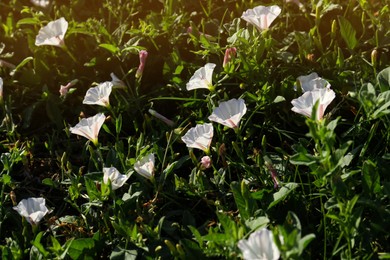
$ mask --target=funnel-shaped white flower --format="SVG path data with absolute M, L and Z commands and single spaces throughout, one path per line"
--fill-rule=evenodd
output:
M 278 6 L 274 5 L 272 6 L 258 6 L 252 9 L 249 9 L 244 12 L 241 17 L 243 19 L 249 23 L 255 26 L 260 31 L 268 29 L 271 24 L 281 12 L 281 8 Z
M 22 216 L 26 218 L 26 219 L 31 225 L 35 225 L 39 223 L 40 221 L 49 211 L 45 204 L 45 199 L 43 198 L 27 198 L 29 199 L 24 199 L 20 201 L 18 205 L 12 208 L 15 210 Z
M 202 88 L 213 90 L 214 88 L 212 84 L 212 79 L 213 71 L 216 66 L 216 65 L 212 63 L 208 63 L 203 67 L 198 69 L 190 79 L 188 83 L 186 85 L 186 89 L 189 90 L 197 89 Z
M 306 92 L 302 94 L 299 98 L 291 100 L 293 106 L 292 111 L 310 117 L 312 113 L 312 110 L 317 101 L 319 100 L 319 103 L 316 116 L 316 119 L 322 119 L 325 111 L 327 107 L 332 101 L 335 97 L 335 92 L 327 87 L 322 89 L 318 89 L 311 91 Z
M 229 127 L 232 128 L 237 128 L 242 117 L 246 112 L 247 110 L 245 103 L 243 99 L 231 99 L 231 100 L 223 102 L 221 102 L 217 108 L 215 108 L 213 112 L 208 118 L 211 121 L 213 121 Z
M 31 4 L 32 3 L 36 6 L 40 7 L 45 8 L 49 6 L 50 2 L 49 0 L 31 0 Z
M 319 77 L 317 73 L 314 72 L 308 75 L 300 76 L 297 79 L 297 81 L 300 86 L 302 90 L 302 92 L 312 91 L 317 89 L 330 88 L 331 86 L 329 82 L 324 79 L 320 77 Z M 296 86 L 294 86 L 294 87 L 296 91 Z
M 64 37 L 68 27 L 68 23 L 63 17 L 59 19 L 54 21 L 49 22 L 46 26 L 40 29 L 38 34 L 36 37 L 35 45 L 37 46 L 46 45 L 50 45 L 54 46 L 61 47 L 65 44 L 64 41 Z
M 213 134 L 213 125 L 210 123 L 206 123 L 204 124 L 198 124 L 187 131 L 187 133 L 181 138 L 184 143 L 185 143 L 187 147 L 200 149 L 206 152 L 208 152 L 212 140 Z
M 114 167 L 104 167 L 103 170 L 103 182 L 107 184 L 109 179 L 111 182 L 111 186 L 112 190 L 115 190 L 121 187 L 122 187 L 129 177 L 126 175 L 122 174 Z
M 95 87 L 89 88 L 84 98 L 83 103 L 83 104 L 96 105 L 107 107 L 110 105 L 109 102 L 109 97 L 111 93 L 113 85 L 113 84 L 114 83 L 106 81 L 108 82 L 101 83 Z
M 113 73 L 110 74 L 112 80 L 111 81 L 111 82 L 113 86 L 113 88 L 126 88 L 126 87 L 125 83 L 121 80 Z
M 139 174 L 144 177 L 148 179 L 152 179 L 154 175 L 154 172 L 155 158 L 153 153 L 151 153 L 141 159 L 134 164 L 134 170 Z
M 249 236 L 248 240 L 242 238 L 238 243 L 238 248 L 242 251 L 244 260 L 278 260 L 280 256 L 280 252 L 273 239 L 273 235 L 271 231 L 265 228 L 254 232 Z
M 96 145 L 98 142 L 98 136 L 100 129 L 104 122 L 106 118 L 104 114 L 100 113 L 99 113 L 95 115 L 96 116 L 81 119 L 79 123 L 75 126 L 74 127 L 70 127 L 70 132 L 84 137 L 90 140 Z

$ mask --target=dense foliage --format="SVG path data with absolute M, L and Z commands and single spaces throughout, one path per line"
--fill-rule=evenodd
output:
M 95 259 L 99 258 L 128 259 L 238 259 L 244 256 L 237 243 L 262 227 L 271 230 L 282 259 L 390 258 L 390 177 L 388 173 L 390 165 L 390 2 L 367 0 L 346 1 L 336 0 L 287 1 L 203 0 L 54 0 L 46 7 L 40 7 L 27 0 L 0 1 L 0 76 L 2 80 L 0 142 L 0 246 L 3 259 Z M 322 119 L 293 112 L 291 101 L 302 95 L 297 78 L 314 72 L 328 82 L 335 94 Z M 246 109 L 237 128 L 230 128 L 208 118 L 222 101 L 244 100 Z M 262 5 L 278 5 L 282 10 L 268 29 L 260 30 L 240 17 L 245 10 Z M 68 23 L 63 46 L 36 45 L 36 38 L 41 28 L 62 16 Z M 188 148 L 182 138 L 192 127 L 210 123 L 214 126 L 210 149 Z M 39 223 L 19 216 L 16 206 L 22 199 L 45 198 L 48 211 Z M 119 78 L 119 86 L 113 85 L 107 106 L 82 103 L 88 90 L 112 79 L 111 72 Z M 104 122 L 95 141 L 73 133 L 80 120 L 104 114 Z M 197 70 L 208 63 L 215 63 L 210 89 L 187 90 L 186 85 Z M 102 179 L 108 166 L 127 176 L 123 185 Z M 155 156 L 154 169 L 141 169 L 140 161 L 151 154 Z M 68 94 L 60 95 L 60 87 L 69 84 Z M 225 50 L 232 51 L 228 61 L 224 62 Z M 317 101 L 312 111 L 322 107 Z

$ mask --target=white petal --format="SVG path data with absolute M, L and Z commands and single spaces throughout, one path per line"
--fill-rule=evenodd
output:
M 243 19 L 249 23 L 253 25 L 260 30 L 263 30 L 268 29 L 271 24 L 277 17 L 281 12 L 281 8 L 278 6 L 274 5 L 272 6 L 258 6 L 252 9 L 249 9 L 244 12 L 241 17 Z
M 106 81 L 108 82 L 101 83 L 95 87 L 89 88 L 84 98 L 83 103 L 84 104 L 94 105 L 98 105 L 107 107 L 109 104 L 109 97 L 111 93 L 113 85 L 113 84 L 114 83 Z
M 134 164 L 134 170 L 139 174 L 144 177 L 148 179 L 152 179 L 154 174 L 154 172 L 155 158 L 153 153 L 151 153 L 141 159 Z
M 29 199 L 24 199 L 16 206 L 12 208 L 17 211 L 21 216 L 25 217 L 27 221 L 31 224 L 38 224 L 39 222 L 49 211 L 45 205 L 45 199 L 43 198 L 27 198 Z
M 186 86 L 187 90 L 191 90 L 201 88 L 210 89 L 212 86 L 212 77 L 213 71 L 216 65 L 212 63 L 208 63 L 203 67 L 198 69 L 190 79 Z
M 103 170 L 103 181 L 104 183 L 108 183 L 108 179 L 110 179 L 111 183 L 111 186 L 112 190 L 115 190 L 121 187 L 122 187 L 129 177 L 126 175 L 118 173 L 120 172 L 114 167 L 108 167 L 110 168 L 104 167 Z
M 324 113 L 328 105 L 332 102 L 335 97 L 335 92 L 328 88 L 323 88 L 321 89 L 317 89 L 303 93 L 300 97 L 291 101 L 293 106 L 292 111 L 296 112 L 309 117 L 311 116 L 312 110 L 316 102 L 319 100 L 319 105 L 317 111 L 317 119 L 322 119 Z
M 59 47 L 63 45 L 64 43 L 64 37 L 68 27 L 68 23 L 63 17 L 59 19 L 54 21 L 49 22 L 45 27 L 41 28 L 37 36 L 36 37 L 35 45 L 37 46 L 46 45 L 51 45 Z
M 219 107 L 215 108 L 213 112 L 208 118 L 211 122 L 212 121 L 222 124 L 231 128 L 235 128 L 239 126 L 239 123 L 243 115 L 246 113 L 247 110 L 244 99 L 231 99 L 231 100 L 219 103 Z
M 254 232 L 249 236 L 248 240 L 244 239 L 240 240 L 238 244 L 239 249 L 242 251 L 245 260 L 251 260 L 255 259 L 260 260 L 277 260 L 280 256 L 280 252 L 275 243 L 273 239 L 273 235 L 271 231 L 265 228 Z
M 211 123 L 208 123 L 204 124 L 199 124 L 192 128 L 188 130 L 186 134 L 182 137 L 182 141 L 186 144 L 187 147 L 200 149 L 204 151 L 208 151 L 212 140 L 213 134 L 213 127 Z
M 104 114 L 100 113 L 98 113 L 98 114 L 92 117 L 86 118 L 81 119 L 79 123 L 75 126 L 74 127 L 70 127 L 70 132 L 84 137 L 94 142 L 97 141 L 99 132 L 101 127 L 103 124 L 106 118 Z

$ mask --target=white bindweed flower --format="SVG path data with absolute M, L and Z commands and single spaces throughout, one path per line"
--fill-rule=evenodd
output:
M 46 45 L 50 45 L 60 47 L 64 46 L 64 37 L 68 27 L 68 23 L 63 17 L 59 19 L 54 21 L 49 22 L 46 26 L 40 29 L 38 34 L 36 37 L 35 45 L 37 46 Z
M 252 9 L 249 9 L 244 12 L 241 17 L 243 19 L 249 23 L 255 26 L 260 31 L 268 29 L 271 24 L 281 12 L 281 8 L 278 6 L 274 5 L 272 6 L 258 6 Z
M 144 177 L 148 179 L 152 179 L 154 175 L 154 172 L 155 158 L 153 153 L 151 153 L 141 159 L 134 164 L 134 170 L 139 174 Z
M 247 110 L 245 103 L 243 99 L 231 99 L 231 100 L 223 102 L 220 103 L 218 107 L 214 109 L 212 114 L 207 118 L 211 121 L 212 121 L 216 122 L 234 129 L 238 128 L 240 120 Z
M 49 6 L 50 2 L 49 0 L 31 0 L 31 3 L 35 5 L 36 6 L 44 8 L 47 8 Z
M 126 87 L 125 83 L 121 80 L 113 73 L 110 74 L 112 80 L 111 81 L 111 82 L 113 86 L 113 88 L 126 88 Z
M 297 79 L 297 85 L 301 86 L 302 92 L 312 91 L 317 89 L 330 88 L 331 86 L 329 82 L 324 79 L 320 77 L 319 77 L 317 73 L 314 72 L 308 75 L 300 76 Z M 297 86 L 294 86 L 294 89 L 297 90 Z
M 83 103 L 83 104 L 96 105 L 107 107 L 110 105 L 109 102 L 109 97 L 111 93 L 113 85 L 112 82 L 108 82 L 101 83 L 95 87 L 89 88 L 84 98 Z
M 321 88 L 323 89 L 318 89 L 311 91 L 306 92 L 302 94 L 299 98 L 291 100 L 291 104 L 293 105 L 292 111 L 306 116 L 311 118 L 312 110 L 317 101 L 319 101 L 318 109 L 317 110 L 316 119 L 318 120 L 322 119 L 325 111 L 327 107 L 332 101 L 335 97 L 335 92 L 328 88 Z
M 213 85 L 212 84 L 212 79 L 213 71 L 216 66 L 216 65 L 212 63 L 208 63 L 203 67 L 198 69 L 190 79 L 189 81 L 186 85 L 186 89 L 188 90 L 192 90 L 202 88 L 209 89 L 210 91 L 214 89 Z
M 112 190 L 115 190 L 123 186 L 126 181 L 127 181 L 129 177 L 126 175 L 122 174 L 114 167 L 104 167 L 103 170 L 103 182 L 107 184 L 109 179 L 111 182 L 111 186 Z
M 99 113 L 95 115 L 96 116 L 81 119 L 79 123 L 75 126 L 74 127 L 70 127 L 70 132 L 84 137 L 90 140 L 96 145 L 97 145 L 98 141 L 98 136 L 100 129 L 104 122 L 106 118 L 104 114 L 100 113 Z
M 271 231 L 265 228 L 254 232 L 250 235 L 248 239 L 241 239 L 238 243 L 238 248 L 242 251 L 244 260 L 278 260 L 280 256 L 280 252 L 273 239 L 273 235 Z
M 200 149 L 206 152 L 206 154 L 209 150 L 210 145 L 213 137 L 213 125 L 210 123 L 207 123 L 203 124 L 198 124 L 187 131 L 187 133 L 181 138 L 184 143 L 185 143 L 187 147 Z
M 13 209 L 17 211 L 21 216 L 25 217 L 28 222 L 32 225 L 37 225 L 40 221 L 49 211 L 45 204 L 45 199 L 43 198 L 27 198 L 29 199 L 25 199 L 21 200 L 17 206 L 13 207 Z

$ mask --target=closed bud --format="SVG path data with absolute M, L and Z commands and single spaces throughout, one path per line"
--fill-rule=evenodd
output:
M 373 67 L 376 67 L 377 65 L 378 52 L 377 49 L 374 49 L 371 53 L 371 62 Z
M 331 39 L 335 39 L 336 38 L 337 26 L 336 20 L 334 20 L 332 21 L 331 32 Z

